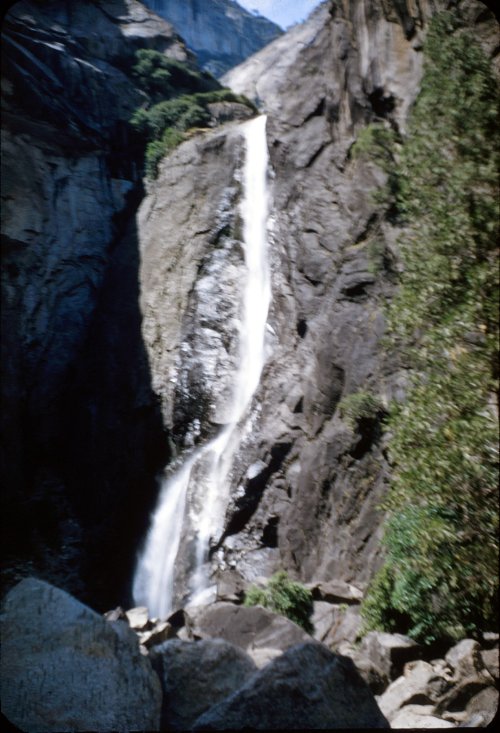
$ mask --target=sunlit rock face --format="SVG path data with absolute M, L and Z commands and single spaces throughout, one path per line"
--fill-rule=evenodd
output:
M 212 540 L 213 571 L 227 593 L 283 566 L 302 581 L 339 579 L 364 588 L 379 564 L 382 514 L 378 507 L 385 494 L 389 471 L 381 422 L 389 401 L 404 395 L 405 373 L 382 345 L 385 328 L 382 306 L 393 291 L 397 273 L 397 230 L 389 214 L 378 205 L 372 193 L 385 182 L 385 174 L 374 164 L 351 155 L 352 144 L 367 123 L 384 121 L 404 133 L 409 110 L 418 92 L 422 69 L 422 45 L 431 11 L 426 3 L 359 2 L 323 4 L 309 19 L 226 75 L 222 82 L 255 100 L 268 115 L 267 130 L 272 196 L 269 230 L 273 294 L 267 329 L 267 358 L 247 429 L 234 461 L 230 496 L 223 532 Z M 186 143 L 164 163 L 161 176 L 144 203 L 141 216 L 143 331 L 164 416 L 181 451 L 191 441 L 206 441 L 217 421 L 214 394 L 223 398 L 231 358 L 219 362 L 220 344 L 233 336 L 227 331 L 231 318 L 212 319 L 212 336 L 197 353 L 189 343 L 199 324 L 216 310 L 219 297 L 221 315 L 233 297 L 233 278 L 218 279 L 217 289 L 208 289 L 206 262 L 214 257 L 214 232 L 221 231 L 220 216 L 231 197 L 239 197 L 233 182 L 235 151 L 228 152 L 228 138 L 219 136 Z M 377 406 L 372 415 L 349 421 L 341 409 L 344 400 L 357 393 L 369 395 Z M 475 4 L 477 28 L 486 36 L 492 18 Z M 231 248 L 217 247 L 217 256 L 229 265 Z M 203 305 L 199 294 L 211 291 Z
M 282 34 L 281 28 L 263 16 L 249 12 L 233 0 L 148 0 L 144 0 L 145 4 L 172 24 L 195 53 L 201 66 L 218 77 L 247 58 Z
M 132 576 L 137 545 L 146 532 L 157 489 L 154 476 L 177 455 L 209 440 L 228 419 L 226 407 L 238 346 L 238 301 L 244 277 L 240 213 L 243 146 L 238 124 L 195 134 L 161 163 L 158 181 L 151 184 L 136 218 L 135 213 L 143 193 L 135 144 L 125 123 L 145 98 L 130 75 L 135 49 L 146 46 L 185 61 L 190 55 L 172 27 L 135 0 L 53 2 L 16 2 L 4 23 L 3 236 L 3 398 L 4 531 L 7 586 L 28 572 L 38 574 L 105 610 L 122 599 Z M 226 78 L 226 83 L 256 99 L 266 111 L 271 199 L 269 234 L 272 298 L 266 332 L 266 357 L 262 376 L 231 471 L 230 495 L 222 530 L 212 538 L 212 563 L 220 588 L 233 597 L 247 583 L 280 567 L 304 581 L 341 580 L 362 588 L 378 565 L 381 515 L 378 509 L 388 476 L 381 422 L 388 400 L 404 395 L 405 375 L 381 344 L 385 326 L 381 311 L 395 284 L 397 230 L 372 197 L 385 175 L 371 163 L 351 156 L 351 146 L 366 123 L 383 120 L 402 131 L 420 82 L 423 40 L 432 3 L 355 0 L 349 3 L 324 3 L 307 23 L 274 42 Z M 484 48 L 493 49 L 496 34 L 483 4 L 459 2 Z M 360 392 L 373 396 L 378 407 L 371 417 L 348 422 L 339 406 L 347 396 Z

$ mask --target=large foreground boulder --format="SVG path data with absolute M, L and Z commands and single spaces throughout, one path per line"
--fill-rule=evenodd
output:
M 140 654 L 137 636 L 122 622 L 110 623 L 65 592 L 37 579 L 29 578 L 20 582 L 6 597 L 2 622 L 1 692 L 3 713 L 9 721 L 22 730 L 40 733 L 51 731 L 108 731 L 159 730 L 162 688 L 149 660 Z
M 210 639 L 193 642 L 178 640 L 169 640 L 152 649 L 151 661 L 160 678 L 163 690 L 163 702 L 161 724 L 161 729 L 178 731 L 189 730 L 197 718 L 214 705 L 239 689 L 256 671 L 256 666 L 247 654 L 239 648 L 222 639 Z
M 320 644 L 314 642 L 300 644 L 288 650 L 257 673 L 237 692 L 211 708 L 194 723 L 194 730 L 254 729 L 259 730 L 302 730 L 350 728 L 388 728 L 389 724 L 380 711 L 373 695 L 366 684 L 357 672 L 351 660 L 334 654 Z

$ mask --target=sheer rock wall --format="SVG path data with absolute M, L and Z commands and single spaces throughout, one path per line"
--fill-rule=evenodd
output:
M 405 374 L 383 344 L 385 326 L 382 307 L 393 291 L 397 275 L 397 230 L 390 216 L 374 199 L 374 191 L 385 182 L 385 173 L 366 159 L 352 157 L 351 149 L 359 133 L 369 122 L 384 121 L 404 133 L 408 112 L 418 92 L 422 69 L 422 43 L 434 3 L 359 2 L 323 3 L 309 19 L 226 75 L 223 82 L 259 103 L 268 116 L 267 131 L 271 163 L 273 205 L 270 223 L 273 299 L 268 324 L 268 357 L 248 428 L 235 460 L 224 534 L 214 540 L 213 563 L 221 597 L 282 566 L 302 581 L 338 579 L 364 588 L 379 564 L 382 514 L 378 507 L 386 489 L 389 472 L 381 423 L 390 400 L 404 396 Z M 205 438 L 219 421 L 212 409 L 226 377 L 214 379 L 211 364 L 228 333 L 215 322 L 213 340 L 196 353 L 189 349 L 190 335 L 214 308 L 215 293 L 195 308 L 196 278 L 214 246 L 215 212 L 222 210 L 234 187 L 224 142 L 208 139 L 184 145 L 164 163 L 163 174 L 143 206 L 143 219 L 161 221 L 154 236 L 141 224 L 143 329 L 164 414 L 179 449 Z M 342 408 L 347 398 L 356 394 L 369 395 L 378 406 L 371 416 L 348 421 Z M 492 15 L 479 3 L 463 3 L 463 8 L 483 39 L 491 35 Z M 199 408 L 195 421 L 175 383 L 189 381 L 188 393 Z M 216 184 L 210 191 L 210 207 L 200 190 L 207 180 L 207 165 Z M 195 188 L 178 194 L 188 179 L 196 181 Z M 197 274 L 189 254 L 196 247 Z M 218 255 L 229 264 L 229 247 Z

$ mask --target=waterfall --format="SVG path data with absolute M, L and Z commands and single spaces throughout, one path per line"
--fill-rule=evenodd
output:
M 228 412 L 230 419 L 217 436 L 205 445 L 195 449 L 173 473 L 163 481 L 158 502 L 146 540 L 143 552 L 139 558 L 133 584 L 134 602 L 149 607 L 150 615 L 165 618 L 173 608 L 176 559 L 183 529 L 188 525 L 194 533 L 195 566 L 189 582 L 191 603 L 201 601 L 210 583 L 209 551 L 210 541 L 222 533 L 233 459 L 241 438 L 241 428 L 260 380 L 265 357 L 264 343 L 267 317 L 271 295 L 269 268 L 267 254 L 267 221 L 268 213 L 266 116 L 261 116 L 243 124 L 246 151 L 243 175 L 243 194 L 241 208 L 246 276 L 241 308 L 238 361 L 234 376 L 233 390 Z

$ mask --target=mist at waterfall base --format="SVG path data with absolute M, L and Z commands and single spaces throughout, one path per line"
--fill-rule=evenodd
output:
M 246 273 L 244 288 L 242 295 L 238 361 L 234 376 L 231 403 L 228 407 L 229 421 L 214 438 L 205 445 L 194 449 L 163 481 L 158 502 L 144 546 L 138 561 L 133 583 L 134 603 L 148 607 L 151 616 L 165 619 L 173 609 L 176 562 L 182 534 L 187 522 L 194 533 L 195 554 L 194 569 L 189 580 L 189 603 L 201 602 L 209 595 L 210 581 L 209 547 L 211 541 L 222 534 L 233 460 L 254 393 L 258 387 L 265 357 L 265 332 L 271 294 L 267 248 L 268 192 L 267 179 L 268 157 L 266 134 L 266 116 L 260 116 L 242 125 L 246 151 L 243 173 L 243 190 L 241 213 L 244 226 L 243 243 Z

